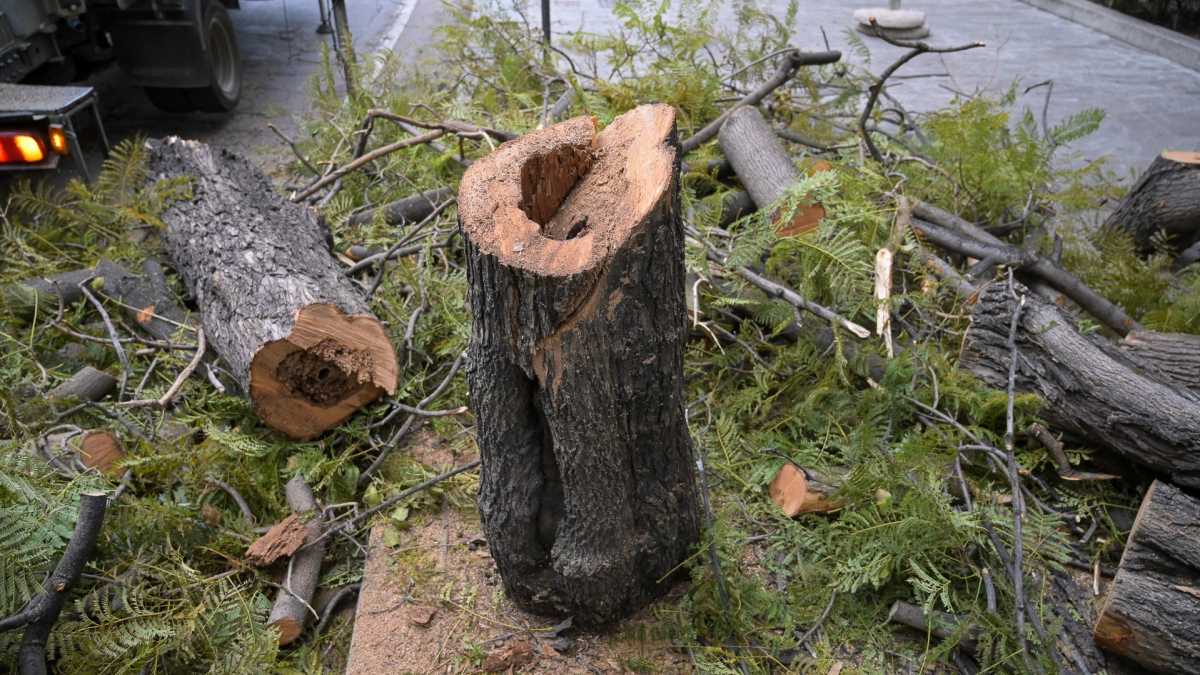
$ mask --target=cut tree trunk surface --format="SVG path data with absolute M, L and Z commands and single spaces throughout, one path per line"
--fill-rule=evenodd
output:
M 1115 227 L 1129 231 L 1141 252 L 1146 253 L 1154 252 L 1156 236 L 1161 232 L 1167 236 L 1166 243 L 1177 253 L 1200 240 L 1200 152 L 1167 151 L 1156 157 L 1106 222 L 1106 227 Z
M 622 617 L 661 593 L 700 535 L 692 448 L 684 417 L 682 363 L 686 331 L 682 229 L 678 199 L 678 148 L 672 107 L 648 104 L 622 115 L 598 135 L 593 118 L 576 118 L 509 142 L 468 169 L 459 189 L 459 212 L 468 252 L 469 299 L 472 310 L 470 395 L 482 461 L 479 504 L 491 551 L 511 598 L 538 614 L 572 615 L 581 624 L 599 624 Z
M 1117 573 L 1094 630 L 1095 641 L 1103 648 L 1157 672 L 1182 674 L 1200 672 L 1200 501 L 1165 483 L 1155 481 L 1145 495 L 1127 542 Z
M 1016 389 L 1040 395 L 1047 402 L 1040 412 L 1052 426 L 1083 438 L 1170 478 L 1175 483 L 1193 489 L 1200 488 L 1200 397 L 1147 375 L 1116 352 L 1079 333 L 1072 318 L 1021 285 L 1017 288 L 1025 297 L 1018 334 L 1020 357 L 1016 373 Z M 967 338 L 961 365 L 990 385 L 1003 390 L 1007 387 L 1010 353 L 1007 344 L 1010 323 L 1015 304 L 1004 284 L 992 283 L 980 289 Z
M 359 290 L 345 277 L 328 249 L 328 232 L 310 211 L 279 196 L 264 175 L 241 157 L 200 143 L 173 138 L 152 144 L 150 167 L 154 177 L 187 176 L 192 180 L 193 198 L 170 205 L 164 213 L 166 248 L 200 308 L 205 335 L 252 400 L 255 411 L 266 424 L 298 439 L 309 439 L 340 423 L 357 409 L 386 392 L 394 392 L 397 378 L 396 354 L 380 322 L 371 313 Z

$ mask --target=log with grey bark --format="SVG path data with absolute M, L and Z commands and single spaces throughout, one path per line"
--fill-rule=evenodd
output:
M 1156 157 L 1105 222 L 1105 227 L 1121 229 L 1129 233 L 1143 254 L 1156 250 L 1156 240 L 1160 240 L 1177 253 L 1200 241 L 1200 152 L 1166 151 Z
M 137 274 L 118 264 L 103 259 L 96 265 L 95 274 L 103 280 L 102 290 L 104 295 L 114 299 L 120 303 L 125 314 L 150 335 L 160 340 L 169 341 L 188 320 L 187 314 L 175 299 L 169 287 L 161 263 L 151 258 L 143 262 L 141 274 Z
M 0 305 L 18 316 L 26 316 L 37 310 L 43 315 L 53 316 L 60 305 L 69 305 L 82 299 L 83 295 L 79 284 L 95 277 L 95 271 L 89 267 L 85 269 L 72 270 L 43 277 L 32 277 L 9 285 L 0 292 Z
M 389 203 L 381 206 L 365 210 L 350 217 L 349 224 L 357 226 L 370 223 L 380 212 L 387 225 L 402 225 L 408 223 L 417 223 L 432 213 L 439 204 L 454 196 L 453 189 L 447 187 L 428 190 Z
M 1123 456 L 1190 488 L 1200 488 L 1200 395 L 1157 378 L 1102 340 L 1080 333 L 1073 318 L 1054 305 L 1018 285 L 1025 298 L 1018 334 L 1019 359 L 1015 384 L 1019 391 L 1037 393 L 1045 402 L 1039 413 L 1053 426 Z M 1015 303 L 1004 284 L 994 283 L 980 288 L 960 364 L 993 387 L 1006 389 L 1011 355 L 1006 344 Z
M 1094 629 L 1094 639 L 1103 649 L 1131 660 L 1155 672 L 1184 674 L 1200 672 L 1200 501 L 1169 484 L 1155 481 L 1145 495 L 1125 547 L 1120 564 Z
M 599 624 L 625 616 L 664 592 L 698 538 L 700 524 L 691 444 L 684 415 L 682 359 L 686 334 L 682 224 L 680 220 L 678 150 L 672 107 L 646 104 L 619 117 L 598 134 L 592 117 L 575 118 L 505 144 L 467 170 L 459 192 L 460 221 L 467 245 L 469 296 L 472 315 L 470 395 L 482 461 L 479 506 L 491 550 L 509 595 L 522 606 L 540 613 L 570 615 L 581 624 Z
M 328 232 L 309 209 L 283 199 L 263 174 L 242 157 L 196 142 L 172 138 L 151 144 L 149 168 L 154 178 L 185 176 L 191 178 L 192 198 L 171 203 L 162 214 L 166 250 L 197 303 L 207 339 L 248 395 L 258 416 L 268 425 L 298 439 L 309 439 L 340 423 L 360 407 L 396 387 L 397 366 L 394 348 L 358 289 L 345 275 L 329 251 Z
M 1135 331 L 1124 338 L 1119 344 L 1120 348 L 1135 362 L 1157 378 L 1200 394 L 1200 335 L 1177 333 L 1162 333 L 1150 331 Z
M 114 391 L 117 385 L 117 379 L 109 373 L 97 369 L 91 366 L 85 366 L 69 378 L 47 393 L 47 397 L 53 400 L 76 399 L 83 401 L 99 401 Z

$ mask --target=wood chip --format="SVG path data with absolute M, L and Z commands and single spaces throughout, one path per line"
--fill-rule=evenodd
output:
M 422 626 L 429 626 L 436 615 L 437 609 L 433 607 L 420 605 L 414 605 L 409 608 L 407 613 L 408 619 L 413 625 Z
M 804 472 L 790 463 L 786 463 L 780 469 L 769 488 L 770 497 L 789 518 L 804 513 L 824 513 L 836 510 L 841 507 L 836 501 L 829 499 L 828 494 L 832 491 L 829 487 L 810 482 Z
M 119 477 L 123 471 L 117 464 L 125 456 L 122 446 L 114 434 L 106 430 L 90 430 L 80 440 L 79 451 L 80 459 L 84 465 L 112 477 Z
M 534 658 L 532 644 L 527 640 L 521 640 L 492 651 L 487 655 L 483 667 L 484 672 L 502 672 L 517 668 L 530 662 Z
M 292 514 L 275 525 L 251 545 L 247 550 L 244 559 L 248 564 L 260 567 L 268 566 L 280 559 L 288 557 L 292 555 L 303 546 L 306 536 L 306 527 L 297 514 Z

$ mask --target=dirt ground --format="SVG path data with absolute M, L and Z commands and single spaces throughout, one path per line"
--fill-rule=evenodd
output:
M 477 512 L 446 505 L 439 512 L 414 515 L 403 529 L 391 523 L 378 524 L 372 531 L 362 588 L 359 597 L 347 673 L 353 675 L 412 673 L 688 673 L 693 672 L 688 654 L 670 648 L 669 643 L 649 637 L 655 633 L 654 605 L 606 632 L 582 631 L 558 621 L 520 611 L 504 595 L 500 578 L 483 537 Z M 426 435 L 409 448 L 412 456 L 436 471 L 461 461 Z M 660 603 L 671 603 L 683 590 L 681 586 Z

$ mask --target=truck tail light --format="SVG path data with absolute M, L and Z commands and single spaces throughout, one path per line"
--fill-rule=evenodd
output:
M 37 164 L 43 161 L 46 156 L 45 146 L 40 138 L 32 133 L 22 132 L 5 131 L 0 133 L 0 164 Z
M 69 146 L 67 137 L 61 125 L 50 125 L 48 132 L 50 148 L 57 154 L 65 156 L 69 154 Z

